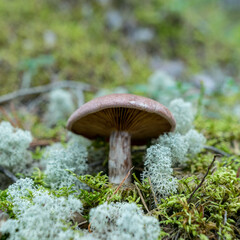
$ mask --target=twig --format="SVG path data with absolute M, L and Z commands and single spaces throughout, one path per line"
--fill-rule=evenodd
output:
M 88 232 L 91 233 L 92 233 L 91 227 L 91 223 L 89 223 L 88 228 Z
M 197 186 L 188 199 L 187 201 L 189 204 L 191 200 L 196 191 L 201 187 L 205 179 L 213 165 L 216 159 L 219 155 L 214 155 L 214 157 L 211 163 L 208 168 L 206 173 L 202 179 L 202 180 L 198 186 Z
M 15 175 L 6 169 L 0 166 L 0 172 L 7 176 L 8 177 L 14 182 L 16 182 L 18 179 Z
M 209 150 L 213 152 L 221 155 L 225 157 L 229 157 L 233 156 L 233 155 L 223 151 L 219 149 L 212 146 L 205 146 L 203 147 L 207 150 Z M 237 158 L 232 158 L 230 163 L 225 163 L 224 162 L 223 167 L 226 167 L 232 164 L 236 159 Z
M 179 235 L 181 230 L 182 229 L 178 230 L 176 235 L 174 239 L 176 240 L 179 239 Z
M 240 174 L 240 166 L 237 171 L 236 177 L 239 178 Z
M 0 104 L 4 104 L 14 99 L 21 97 L 25 97 L 31 95 L 35 95 L 47 92 L 57 88 L 65 88 L 80 89 L 83 91 L 96 91 L 96 88 L 84 83 L 73 81 L 61 81 L 57 82 L 54 82 L 43 86 L 39 86 L 31 88 L 24 89 L 20 89 L 14 92 L 4 95 L 0 97 Z
M 80 223 L 79 222 L 78 227 L 79 227 L 87 223 L 88 223 L 88 221 L 84 221 Z
M 143 204 L 148 213 L 150 213 L 150 212 L 143 197 L 140 190 L 135 182 L 135 186 L 137 190 Z
M 228 153 L 226 153 L 226 152 L 212 146 L 204 146 L 204 149 L 209 150 L 217 154 L 218 154 L 229 157 L 232 155 Z
M 205 146 L 203 147 L 207 150 L 209 150 L 213 152 L 221 155 L 226 157 L 230 157 L 233 156 L 233 155 L 219 149 L 212 146 Z M 230 163 L 224 163 L 223 166 L 225 167 L 232 164 L 236 159 L 237 158 L 232 158 Z
M 154 191 L 153 190 L 153 189 L 150 177 L 148 177 L 148 179 L 150 186 L 151 190 L 153 194 L 154 201 L 156 206 L 158 206 L 158 202 Z
M 11 123 L 12 126 L 17 127 L 14 121 L 12 121 L 11 117 L 9 115 L 5 109 L 6 108 L 0 107 L 0 112 L 3 116 L 4 117 L 5 117 L 7 121 Z
M 129 176 L 131 172 L 134 167 L 132 167 L 128 172 L 127 174 L 117 188 L 114 192 L 107 200 L 108 201 L 116 194 L 121 187 L 125 181 Z
M 227 221 L 227 211 L 225 209 L 224 216 L 224 220 L 223 224 L 225 225 Z
M 48 146 L 52 144 L 53 142 L 58 142 L 56 140 L 54 141 L 54 138 L 53 140 L 41 139 L 43 140 L 39 139 L 34 139 L 30 144 L 29 148 L 35 148 L 39 146 L 39 147 L 43 147 Z
M 10 107 L 11 112 L 13 116 L 14 121 L 16 122 L 16 126 L 19 128 L 24 128 L 21 122 L 21 120 L 20 120 L 16 110 L 15 106 L 13 102 L 11 102 Z

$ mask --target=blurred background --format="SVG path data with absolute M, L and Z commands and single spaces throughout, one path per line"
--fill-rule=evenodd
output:
M 226 111 L 230 114 L 234 113 L 240 118 L 239 90 L 240 72 L 239 66 L 240 60 L 240 2 L 236 0 L 151 0 L 140 2 L 136 0 L 121 1 L 113 0 L 94 0 L 90 1 L 66 0 L 0 0 L 0 104 L 7 108 L 0 108 L 0 119 L 10 120 L 6 113 L 9 109 L 13 113 L 20 105 L 47 122 L 49 126 L 54 125 L 60 120 L 66 120 L 75 109 L 86 101 L 94 97 L 112 93 L 131 93 L 148 96 L 167 105 L 171 99 L 180 97 L 199 106 L 207 106 L 213 110 L 207 112 L 208 116 L 219 117 L 215 110 Z M 225 107 L 221 106 L 223 102 L 229 104 Z
M 14 90 L 46 84 L 56 81 L 71 80 L 84 82 L 93 85 L 98 88 L 133 87 L 137 83 L 145 84 L 153 72 L 160 70 L 168 74 L 178 80 L 193 81 L 197 84 L 201 79 L 209 90 L 213 90 L 231 78 L 239 82 L 240 44 L 240 2 L 236 0 L 151 0 L 140 2 L 136 0 L 121 1 L 107 0 L 94 0 L 90 1 L 78 0 L 0 0 L 0 81 L 1 85 L 0 94 L 2 95 Z

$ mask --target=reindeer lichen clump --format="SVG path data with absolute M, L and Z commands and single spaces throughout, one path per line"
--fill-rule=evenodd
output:
M 0 166 L 1 166 L 15 173 L 21 172 L 25 172 L 27 163 L 31 162 L 31 155 L 27 149 L 32 141 L 32 136 L 30 132 L 18 128 L 14 128 L 9 122 L 4 121 L 0 123 Z
M 95 208 L 90 211 L 90 216 L 91 228 L 94 232 L 93 236 L 100 240 L 110 240 L 112 239 L 119 240 L 123 239 L 128 240 L 157 240 L 160 233 L 160 229 L 159 224 L 156 218 L 149 216 L 145 216 L 140 208 L 139 209 L 135 203 L 111 203 L 109 204 L 105 203 Z
M 172 166 L 185 166 L 189 156 L 192 156 L 198 154 L 204 146 L 206 140 L 205 140 L 204 136 L 193 129 L 194 111 L 191 103 L 185 102 L 181 99 L 176 99 L 170 102 L 170 109 L 176 121 L 176 129 L 174 133 L 170 133 L 160 136 L 157 140 L 154 145 L 147 149 L 146 159 L 144 164 L 145 166 L 142 176 L 143 179 L 149 177 L 152 183 L 154 191 L 159 200 L 163 197 L 176 193 L 178 185 L 177 179 L 172 176 L 173 171 Z
M 33 239 L 60 240 L 73 239 L 80 234 L 78 234 L 71 228 L 69 228 L 67 222 L 69 222 L 74 213 L 81 213 L 82 209 L 82 204 L 80 200 L 74 197 L 74 195 L 69 195 L 67 198 L 54 196 L 45 189 L 34 186 L 32 179 L 21 179 L 9 187 L 7 200 L 13 205 L 13 214 L 17 217 L 14 219 L 10 219 L 1 225 L 0 231 L 4 234 L 9 234 L 8 240 L 27 239 Z
M 51 188 L 56 190 L 64 187 L 68 187 L 72 186 L 75 190 L 84 188 L 84 185 L 68 172 L 67 170 L 79 175 L 83 175 L 87 173 L 88 166 L 87 163 L 87 157 L 88 155 L 86 147 L 82 145 L 80 145 L 76 142 L 70 142 L 65 149 L 62 145 L 54 146 L 50 147 L 46 153 L 45 152 L 45 157 L 44 162 L 46 162 L 46 168 L 45 172 L 46 176 L 46 183 L 50 185 Z

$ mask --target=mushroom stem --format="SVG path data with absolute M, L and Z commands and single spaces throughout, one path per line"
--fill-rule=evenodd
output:
M 108 162 L 109 170 L 109 182 L 117 184 L 121 183 L 124 178 L 125 177 L 132 166 L 131 155 L 131 136 L 128 132 L 124 131 L 113 131 L 110 136 L 109 145 L 110 148 L 109 153 L 109 164 Z M 124 183 L 129 183 L 131 182 L 131 178 L 129 176 Z

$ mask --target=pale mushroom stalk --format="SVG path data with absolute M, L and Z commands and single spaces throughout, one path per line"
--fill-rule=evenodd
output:
M 131 135 L 126 131 L 118 131 L 116 130 L 111 133 L 109 141 L 109 158 L 108 162 L 109 172 L 109 181 L 113 183 L 120 183 L 124 178 L 125 177 L 132 166 L 131 155 Z M 129 183 L 131 182 L 131 178 L 129 176 L 125 181 L 125 183 Z

